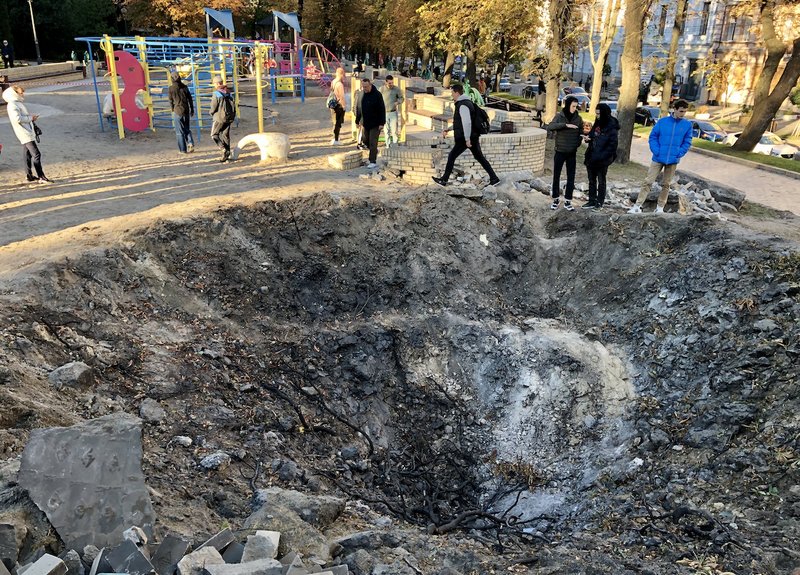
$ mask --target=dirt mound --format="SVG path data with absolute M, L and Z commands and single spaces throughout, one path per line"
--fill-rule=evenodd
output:
M 356 198 L 326 194 L 221 211 L 181 223 L 161 222 L 129 238 L 129 242 L 46 268 L 0 293 L 2 324 L 0 449 L 8 458 L 20 454 L 30 428 L 70 423 L 119 411 L 138 414 L 144 400 L 156 400 L 165 413 L 145 426 L 143 461 L 161 532 L 209 532 L 224 521 L 238 527 L 247 515 L 254 490 L 272 483 L 311 492 L 338 492 L 368 504 L 373 514 L 393 516 L 405 544 L 428 573 L 446 564 L 476 574 L 516 562 L 537 565 L 541 572 L 632 572 L 673 573 L 676 564 L 744 573 L 783 573 L 800 564 L 795 543 L 800 537 L 798 357 L 798 254 L 796 247 L 752 237 L 727 224 L 694 218 L 539 212 L 521 194 L 478 203 L 429 192 Z M 79 359 L 95 369 L 94 387 L 52 389 L 46 375 L 58 366 Z M 220 449 L 234 458 L 228 470 L 210 473 L 199 468 L 201 458 Z M 400 530 L 412 525 L 426 527 L 427 535 Z M 190 448 L 177 443 L 177 435 L 193 439 Z M 351 529 L 365 520 L 353 512 Z

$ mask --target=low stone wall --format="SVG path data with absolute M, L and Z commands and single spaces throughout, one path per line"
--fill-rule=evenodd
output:
M 516 133 L 506 134 L 493 133 L 481 137 L 480 142 L 484 154 L 498 175 L 522 171 L 541 173 L 544 168 L 544 161 L 546 132 L 538 128 L 520 128 Z M 387 162 L 387 168 L 400 171 L 405 182 L 416 185 L 430 183 L 432 176 L 442 175 L 448 155 L 454 140 L 432 136 L 429 138 L 409 139 L 405 146 L 398 146 L 382 150 L 382 156 Z M 456 172 L 481 176 L 484 171 L 467 150 L 457 160 L 455 166 Z

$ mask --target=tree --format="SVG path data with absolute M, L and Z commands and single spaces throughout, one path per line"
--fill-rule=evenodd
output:
M 572 18 L 572 2 L 565 0 L 550 0 L 549 15 L 551 26 L 551 32 L 549 44 L 548 64 L 545 76 L 547 96 L 544 117 L 546 122 L 550 122 L 557 112 L 557 102 L 561 79 L 565 52 L 564 46 L 568 33 L 568 28 Z
M 633 133 L 636 106 L 639 91 L 642 57 L 642 43 L 649 10 L 653 0 L 628 0 L 626 5 L 624 18 L 625 38 L 621 60 L 622 79 L 618 104 L 618 119 L 620 126 L 618 152 L 617 158 L 620 163 L 627 163 L 630 159 L 630 150 Z
M 609 0 L 602 3 L 602 10 L 597 14 L 598 2 L 592 2 L 589 17 L 589 28 L 588 45 L 594 80 L 592 84 L 590 107 L 589 112 L 593 114 L 599 101 L 603 78 L 606 66 L 606 59 L 617 30 L 617 22 L 622 2 L 621 0 Z M 600 37 L 598 47 L 595 51 L 595 36 L 599 29 Z
M 661 116 L 667 116 L 675 77 L 675 68 L 677 57 L 678 44 L 683 28 L 685 20 L 687 7 L 687 0 L 677 0 L 676 12 L 672 30 L 670 46 L 666 64 L 663 85 L 661 106 Z
M 793 37 L 787 41 L 782 38 L 776 27 L 776 21 L 785 25 L 789 14 L 795 14 L 795 23 L 800 11 L 800 0 L 758 0 L 755 9 L 758 13 L 761 36 L 766 49 L 766 55 L 762 71 L 756 82 L 753 95 L 754 101 L 752 116 L 732 148 L 741 151 L 752 151 L 768 127 L 783 102 L 789 95 L 800 77 L 800 27 L 796 24 L 788 30 Z M 780 69 L 781 62 L 787 54 L 791 42 L 791 54 L 784 68 Z M 750 8 L 755 0 L 746 3 Z

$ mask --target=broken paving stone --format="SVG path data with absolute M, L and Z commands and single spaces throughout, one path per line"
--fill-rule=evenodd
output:
M 85 568 L 77 551 L 71 549 L 63 553 L 60 558 L 63 560 L 67 567 L 67 575 L 85 575 Z
M 125 540 L 119 545 L 109 550 L 105 556 L 114 573 L 123 573 L 129 575 L 149 575 L 155 572 L 153 565 L 143 553 L 141 549 L 131 540 Z
M 32 500 L 45 514 L 68 548 L 80 549 L 89 544 L 101 546 L 115 545 L 121 540 L 123 530 L 135 524 L 151 534 L 155 517 L 142 470 L 141 419 L 125 414 L 112 414 L 66 428 L 33 429 L 23 453 L 18 479 L 19 485 L 27 490 Z
M 265 530 L 259 530 L 253 535 L 248 536 L 242 557 L 242 562 L 246 562 L 264 559 L 273 559 L 277 557 L 280 540 L 280 532 Z
M 234 542 L 236 539 L 234 535 L 229 528 L 226 528 L 214 535 L 198 547 L 198 550 L 209 546 L 214 548 L 221 552 L 230 544 Z
M 209 470 L 221 470 L 227 468 L 231 461 L 231 457 L 227 453 L 219 451 L 211 454 L 207 456 L 200 461 L 200 466 Z
M 0 562 L 4 563 L 8 569 L 12 569 L 16 564 L 18 557 L 18 551 L 16 537 L 16 530 L 13 524 L 0 524 Z
M 178 563 L 186 553 L 190 546 L 189 542 L 176 535 L 168 534 L 158 546 L 153 554 L 151 561 L 155 570 L 158 575 L 174 575 L 177 568 Z
M 253 561 L 236 564 L 210 565 L 206 566 L 205 571 L 210 575 L 283 575 L 285 566 L 278 560 L 271 558 L 266 558 Z
M 59 558 L 49 554 L 45 554 L 35 562 L 27 567 L 24 572 L 30 575 L 66 575 L 68 569 L 66 564 Z
M 64 387 L 79 387 L 83 388 L 91 386 L 94 381 L 94 375 L 91 367 L 82 362 L 78 361 L 69 363 L 59 367 L 52 371 L 48 376 L 48 380 L 55 389 L 60 389 Z
M 193 552 L 183 557 L 179 562 L 177 568 L 178 575 L 204 575 L 204 569 L 212 565 L 219 565 L 226 564 L 218 550 L 213 547 L 209 546 Z
M 140 405 L 139 413 L 141 418 L 146 421 L 153 423 L 163 422 L 166 417 L 166 412 L 157 401 L 151 398 L 145 398 Z
M 111 572 L 111 567 L 105 557 L 107 550 L 103 549 L 98 552 L 93 561 L 88 575 L 96 575 L 99 573 L 107 573 Z
M 242 560 L 244 549 L 244 545 L 243 545 L 237 541 L 234 541 L 226 547 L 222 555 L 226 563 L 231 564 L 240 563 Z
M 124 540 L 128 540 L 132 542 L 138 546 L 146 545 L 148 541 L 148 537 L 140 527 L 133 526 L 123 532 L 122 536 Z

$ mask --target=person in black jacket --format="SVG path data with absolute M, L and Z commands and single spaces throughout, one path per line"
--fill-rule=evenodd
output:
M 453 169 L 455 161 L 465 150 L 470 149 L 475 159 L 486 171 L 490 178 L 488 186 L 495 185 L 500 181 L 492 167 L 482 153 L 479 141 L 480 135 L 477 130 L 474 104 L 464 93 L 463 85 L 453 84 L 451 88 L 452 96 L 455 103 L 455 107 L 453 120 L 454 146 L 449 154 L 444 173 L 441 177 L 432 177 L 433 181 L 440 186 L 446 186 Z M 445 128 L 442 133 L 443 138 L 449 130 Z
M 586 166 L 589 182 L 589 201 L 582 207 L 586 209 L 599 209 L 603 207 L 606 195 L 606 179 L 608 168 L 616 159 L 618 142 L 619 123 L 611 114 L 611 109 L 607 104 L 601 103 L 596 107 L 597 117 L 587 138 L 588 144 L 584 162 Z
M 358 124 L 363 130 L 363 139 L 367 143 L 369 150 L 369 164 L 366 166 L 371 169 L 377 167 L 376 163 L 378 150 L 378 141 L 380 133 L 386 121 L 386 113 L 382 95 L 373 86 L 369 79 L 365 78 L 361 80 L 362 94 L 356 114 L 360 120 Z
M 561 171 L 566 163 L 567 177 L 564 206 L 566 210 L 571 211 L 575 210 L 571 203 L 574 187 L 576 164 L 576 153 L 582 142 L 582 119 L 577 111 L 578 103 L 576 98 L 569 96 L 565 98 L 563 110 L 558 112 L 552 122 L 547 125 L 546 129 L 555 133 L 555 145 L 552 193 L 553 202 L 550 209 L 557 210 L 560 202 L 560 181 Z
M 169 86 L 168 95 L 173 117 L 173 122 L 177 140 L 178 148 L 181 153 L 189 153 L 194 150 L 194 146 L 190 123 L 190 119 L 194 114 L 194 106 L 193 99 L 188 87 L 182 83 L 179 72 L 173 72 L 171 76 L 173 83 Z

